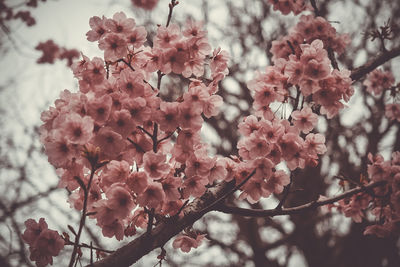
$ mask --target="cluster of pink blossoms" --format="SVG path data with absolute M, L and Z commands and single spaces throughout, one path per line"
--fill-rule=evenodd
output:
M 389 71 L 383 71 L 379 69 L 375 69 L 375 70 L 368 74 L 363 84 L 368 92 L 376 96 L 380 96 L 383 93 L 390 92 L 390 97 L 394 100 L 396 100 L 395 96 L 396 94 L 395 89 L 400 87 L 400 83 L 395 87 L 395 80 L 393 74 Z M 395 120 L 400 121 L 400 103 L 393 101 L 393 103 L 389 103 L 385 105 L 385 116 L 391 120 Z
M 134 6 L 148 10 L 151 10 L 155 8 L 158 3 L 159 0 L 131 0 L 131 1 Z
M 62 47 L 60 47 L 51 40 L 47 40 L 46 42 L 41 42 L 34 48 L 37 50 L 42 52 L 42 53 L 41 57 L 36 62 L 40 64 L 47 63 L 53 64 L 54 63 L 56 59 L 64 60 L 64 58 L 67 62 L 67 66 L 71 66 L 74 60 L 79 58 L 79 52 L 75 49 L 69 49 Z
M 297 15 L 303 11 L 311 9 L 310 8 L 307 4 L 306 6 L 305 0 L 268 0 L 268 2 L 272 4 L 275 11 L 278 10 L 282 12 L 282 14 L 286 15 L 292 12 L 296 15 Z
M 49 162 L 56 167 L 60 178 L 59 186 L 68 188 L 72 193 L 69 200 L 72 206 L 79 210 L 83 209 L 85 194 L 82 184 L 88 188 L 87 210 L 101 228 L 104 236 L 115 237 L 119 240 L 136 233 L 136 228 L 146 228 L 149 211 L 160 216 L 174 216 L 189 197 L 200 197 L 206 190 L 206 185 L 229 178 L 226 169 L 227 160 L 209 156 L 206 145 L 201 142 L 200 133 L 204 117 L 209 118 L 218 114 L 223 99 L 216 94 L 219 82 L 227 73 L 227 53 L 218 48 L 212 52 L 201 23 L 188 22 L 182 31 L 177 25 L 159 26 L 151 48 L 145 45 L 147 33 L 143 27 L 136 26 L 135 21 L 121 12 L 114 15 L 112 19 L 95 17 L 90 19 L 91 30 L 87 33 L 88 41 L 99 41 L 99 47 L 103 50 L 106 62 L 96 57 L 91 60 L 86 57 L 72 66 L 74 74 L 79 81 L 79 93 L 71 93 L 66 89 L 51 108 L 42 114 L 41 139 L 44 144 Z M 151 85 L 151 80 L 156 71 L 160 82 L 162 76 L 172 72 L 190 78 L 189 86 L 175 102 L 167 102 L 161 99 L 158 89 Z M 202 76 L 206 65 L 211 69 L 206 84 L 196 78 Z M 177 242 L 183 250 L 187 250 L 187 242 Z M 195 238 L 197 246 L 202 241 Z
M 330 23 L 321 17 L 315 17 L 312 15 L 302 15 L 298 23 L 289 31 L 289 35 L 285 36 L 278 40 L 272 42 L 271 52 L 273 55 L 273 61 L 275 62 L 281 58 L 288 59 L 290 55 L 295 54 L 298 58 L 302 52 L 301 45 L 305 43 L 310 44 L 315 40 L 322 40 L 324 48 L 329 48 L 340 54 L 344 51 L 345 47 L 350 43 L 350 37 L 346 34 L 339 35 L 334 27 L 332 27 Z
M 310 103 L 321 107 L 320 112 L 330 118 L 336 115 L 344 106 L 342 100 L 347 102 L 354 92 L 350 76 L 351 72 L 345 69 L 339 71 L 331 68 L 331 62 L 321 40 L 315 40 L 310 44 L 304 44 L 300 45 L 301 53 L 298 55 L 291 54 L 287 60 L 281 58 L 275 61 L 275 65 L 266 67 L 266 73 L 257 73 L 255 78 L 247 84 L 249 89 L 255 92 L 253 107 L 256 111 L 256 115 L 262 115 L 267 119 L 271 119 L 274 115 L 268 105 L 275 101 L 282 102 L 286 101 L 293 86 L 302 93 L 304 97 L 312 96 Z
M 48 226 L 44 218 L 40 218 L 39 223 L 32 219 L 28 219 L 25 223 L 26 229 L 22 236 L 23 240 L 29 245 L 30 255 L 30 259 L 36 262 L 37 267 L 45 266 L 53 263 L 53 257 L 58 255 L 61 250 L 64 246 L 64 241 L 57 231 L 52 230 L 48 229 Z
M 368 166 L 368 177 L 371 182 L 375 182 L 382 181 L 386 182 L 385 186 L 376 188 L 372 190 L 353 195 L 350 199 L 346 199 L 339 201 L 337 205 L 331 205 L 331 207 L 336 207 L 339 211 L 343 212 L 345 216 L 350 217 L 356 222 L 361 222 L 365 216 L 367 210 L 371 210 L 369 214 L 375 218 L 376 223 L 367 227 L 363 234 L 373 234 L 380 237 L 384 237 L 395 234 L 400 234 L 400 152 L 397 151 L 392 154 L 392 159 L 385 162 L 381 155 L 373 156 L 369 153 L 368 157 L 371 163 Z
M 267 197 L 273 193 L 279 194 L 290 181 L 288 174 L 281 170 L 276 170 L 274 167 L 284 160 L 289 169 L 303 168 L 307 165 L 316 166 L 318 162 L 318 154 L 322 154 L 326 152 L 325 141 L 325 137 L 320 134 L 309 133 L 317 123 L 317 115 L 312 113 L 310 107 L 306 107 L 299 111 L 293 112 L 294 123 L 291 126 L 288 120 L 281 120 L 277 118 L 262 118 L 251 115 L 245 118 L 243 122 L 239 124 L 239 131 L 244 137 L 238 143 L 239 154 L 246 163 L 241 163 L 256 170 L 255 174 L 243 187 L 242 198 L 246 197 L 251 202 L 256 202 L 262 197 Z M 301 131 L 307 134 L 304 140 L 300 135 Z M 246 177 L 239 178 L 237 180 L 241 180 Z

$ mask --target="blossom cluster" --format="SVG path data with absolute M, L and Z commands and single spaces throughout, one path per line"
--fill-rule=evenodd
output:
M 239 131 L 244 137 L 238 143 L 239 154 L 249 166 L 256 170 L 254 177 L 243 186 L 243 191 L 242 198 L 245 197 L 251 202 L 256 202 L 262 197 L 267 197 L 272 193 L 281 193 L 284 186 L 288 184 L 290 180 L 288 175 L 282 170 L 276 170 L 274 167 L 284 160 L 289 169 L 303 168 L 307 165 L 315 166 L 318 162 L 318 154 L 322 154 L 326 152 L 325 141 L 325 137 L 320 134 L 308 133 L 317 123 L 317 115 L 312 113 L 310 107 L 306 107 L 299 111 L 293 112 L 294 124 L 290 125 L 288 120 L 281 120 L 277 118 L 267 119 L 262 118 L 251 115 L 247 117 L 239 125 Z M 301 131 L 308 134 L 304 140 L 300 135 Z
M 30 255 L 30 259 L 36 262 L 37 267 L 45 266 L 53 263 L 53 257 L 58 255 L 64 246 L 64 241 L 57 231 L 52 230 L 48 229 L 48 226 L 44 218 L 40 218 L 38 223 L 32 219 L 28 219 L 25 223 L 26 229 L 22 235 L 23 240 L 29 245 Z
M 135 25 L 135 21 L 121 12 L 115 14 L 112 19 L 95 17 L 90 19 L 91 30 L 87 34 L 89 41 L 98 41 L 100 49 L 104 51 L 105 62 L 97 57 L 90 59 L 84 56 L 82 60 L 72 65 L 73 72 L 79 83 L 79 92 L 73 94 L 66 89 L 55 102 L 55 106 L 42 113 L 41 139 L 44 144 L 49 162 L 56 167 L 60 178 L 59 186 L 68 188 L 72 193 L 69 199 L 72 206 L 79 210 L 83 209 L 86 190 L 88 212 L 101 228 L 104 236 L 118 239 L 135 234 L 137 228 L 146 228 L 149 212 L 162 216 L 174 216 L 189 197 L 200 197 L 206 190 L 206 185 L 227 178 L 226 160 L 209 156 L 206 145 L 201 141 L 200 132 L 204 118 L 209 118 L 218 114 L 223 99 L 217 94 L 218 83 L 227 73 L 228 53 L 218 48 L 212 52 L 201 23 L 188 22 L 182 30 L 176 25 L 159 26 L 150 46 L 145 45 L 147 33 L 143 27 Z M 157 78 L 159 84 L 162 77 L 172 72 L 191 79 L 187 87 L 176 101 L 169 102 L 162 100 L 159 88 L 151 85 L 152 78 Z M 211 69 L 205 83 L 198 79 L 203 74 L 206 65 Z
M 385 161 L 381 155 L 372 156 L 372 154 L 367 155 L 370 162 L 368 166 L 368 181 L 364 182 L 377 182 L 381 181 L 386 182 L 385 186 L 376 188 L 373 190 L 364 192 L 354 195 L 349 199 L 339 201 L 337 205 L 332 205 L 338 208 L 339 211 L 343 212 L 345 216 L 350 217 L 356 222 L 361 222 L 365 218 L 366 210 L 370 209 L 370 215 L 374 217 L 377 223 L 369 226 L 365 229 L 364 234 L 373 234 L 380 237 L 385 237 L 391 235 L 400 233 L 400 152 L 398 151 L 392 153 L 392 160 Z
M 275 65 L 267 67 L 265 73 L 257 73 L 255 78 L 248 83 L 249 89 L 255 92 L 255 99 L 253 106 L 258 114 L 262 114 L 267 118 L 271 118 L 272 114 L 269 104 L 275 101 L 281 102 L 286 101 L 290 93 L 290 87 L 294 87 L 301 92 L 304 97 L 312 96 L 310 103 L 321 107 L 320 112 L 330 118 L 336 115 L 344 106 L 342 100 L 347 102 L 353 94 L 352 81 L 350 77 L 350 71 L 345 69 L 340 71 L 335 69 L 332 70 L 331 63 L 322 41 L 317 39 L 310 44 L 304 44 L 300 45 L 301 52 L 298 56 L 293 54 L 289 56 L 288 60 L 280 59 L 275 62 Z
M 131 0 L 132 4 L 137 7 L 142 8 L 146 10 L 151 10 L 155 8 L 158 3 L 159 0 Z
M 175 249 L 179 248 L 184 252 L 189 252 L 193 248 L 197 248 L 205 237 L 206 236 L 202 234 L 191 233 L 187 234 L 182 234 L 177 237 L 176 238 L 173 242 L 173 246 Z
M 340 54 L 344 51 L 345 47 L 350 43 L 350 37 L 346 34 L 339 35 L 334 27 L 332 27 L 330 23 L 321 17 L 315 17 L 312 15 L 302 15 L 298 23 L 294 27 L 289 30 L 290 34 L 272 42 L 271 52 L 273 56 L 273 61 L 277 61 L 280 58 L 288 59 L 290 55 L 295 54 L 298 58 L 302 52 L 301 45 L 305 43 L 310 44 L 315 40 L 322 40 L 324 48 L 329 48 Z
M 50 40 L 45 41 L 47 42 L 41 42 L 34 48 L 37 50 L 42 52 L 42 53 L 41 57 L 36 62 L 40 64 L 47 63 L 53 64 L 54 63 L 56 59 L 64 60 L 64 58 L 67 62 L 67 66 L 71 66 L 74 60 L 79 58 L 79 52 L 75 49 L 68 49 L 63 47 L 59 47 L 54 41 Z
M 2 0 L 0 3 L 0 24 L 3 25 L 12 20 L 20 20 L 24 23 L 29 27 L 30 27 L 36 24 L 36 21 L 29 9 L 38 7 L 38 2 L 44 2 L 47 0 L 30 0 L 23 3 L 17 5 L 13 5 L 14 3 L 7 1 Z
M 268 0 L 268 2 L 272 4 L 274 10 L 278 10 L 283 13 L 282 14 L 286 15 L 292 12 L 296 15 L 297 15 L 303 11 L 308 10 L 311 8 L 307 5 L 305 0 Z
M 393 74 L 389 71 L 383 71 L 379 69 L 375 69 L 375 70 L 368 74 L 366 78 L 363 83 L 369 93 L 375 96 L 379 96 L 386 93 L 386 92 L 390 92 L 390 96 L 393 100 L 392 103 L 386 103 L 385 108 L 385 116 L 391 120 L 395 120 L 400 121 L 400 104 L 396 98 L 396 94 L 399 92 L 395 92 L 397 91 L 400 85 L 395 86 L 395 80 Z

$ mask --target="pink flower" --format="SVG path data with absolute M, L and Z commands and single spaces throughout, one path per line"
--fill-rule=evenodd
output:
M 164 50 L 164 51 L 162 55 L 162 64 L 160 69 L 163 73 L 168 74 L 172 72 L 177 74 L 181 74 L 185 68 L 185 63 L 187 59 L 187 55 L 188 54 L 183 51 L 177 50 L 175 47 Z
M 113 131 L 112 128 L 108 127 L 104 127 L 100 129 L 95 138 L 95 144 L 99 146 L 101 150 L 101 152 L 105 154 L 104 155 L 110 159 L 114 158 L 115 157 L 120 154 L 125 147 L 126 145 L 125 140 L 123 140 L 121 135 Z
M 122 240 L 124 236 L 124 226 L 120 220 L 116 219 L 112 222 L 113 223 L 102 225 L 101 226 L 102 230 L 102 234 L 106 237 L 110 237 L 111 239 L 114 235 L 117 240 Z
M 114 61 L 121 58 L 125 57 L 127 53 L 127 49 L 126 47 L 127 45 L 125 40 L 121 38 L 118 34 L 110 33 L 112 34 L 107 34 L 107 36 L 99 41 L 99 48 L 104 51 L 104 56 L 105 60 Z
M 101 174 L 101 185 L 103 188 L 107 188 L 111 185 L 118 182 L 123 183 L 125 182 L 130 172 L 130 167 L 129 163 L 123 160 L 121 161 L 112 160 L 106 165 L 105 169 Z
M 83 79 L 88 80 L 92 84 L 98 85 L 102 83 L 106 77 L 106 72 L 104 66 L 104 62 L 101 58 L 95 57 L 90 61 L 88 61 L 86 65 L 86 69 L 83 72 Z
M 265 189 L 263 185 L 266 183 L 263 179 L 257 179 L 253 178 L 248 181 L 243 187 L 243 192 L 240 196 L 239 198 L 242 199 L 246 198 L 249 202 L 253 204 L 259 201 L 261 197 L 268 197 L 271 193 L 271 192 Z
M 46 229 L 42 231 L 42 232 L 37 239 L 34 247 L 39 251 L 44 254 L 46 254 L 50 256 L 57 256 L 64 246 L 64 241 L 58 233 L 59 232 L 52 230 Z
M 147 173 L 151 178 L 156 179 L 162 178 L 164 176 L 169 173 L 170 169 L 169 165 L 165 163 L 166 157 L 167 156 L 161 153 L 162 152 L 155 153 L 152 151 L 145 153 L 143 157 L 144 164 L 144 168 Z
M 184 102 L 179 105 L 179 124 L 182 128 L 183 129 L 191 129 L 196 131 L 200 129 L 202 125 L 203 121 L 198 109 L 192 109 L 191 105 Z
M 176 24 L 172 24 L 167 27 L 163 26 L 158 27 L 156 37 L 155 35 L 154 42 L 154 46 L 157 47 L 162 48 L 164 49 L 169 47 L 173 47 L 174 44 L 181 39 L 180 29 L 178 25 Z
M 111 118 L 109 126 L 118 133 L 125 139 L 135 128 L 135 124 L 133 120 L 131 119 L 131 115 L 129 111 L 125 109 L 121 109 L 123 110 L 115 111 L 111 116 Z
M 287 64 L 285 68 L 285 76 L 286 74 L 289 78 L 288 77 L 288 82 L 292 84 L 299 84 L 300 81 L 303 77 L 303 71 L 304 67 L 302 63 L 298 61 L 296 57 L 294 56 L 289 56 L 290 60 Z
M 275 166 L 273 162 L 269 159 L 264 157 L 262 157 L 255 159 L 252 163 L 253 168 L 257 169 L 256 170 L 256 172 L 254 176 L 255 177 L 262 179 L 267 179 L 271 176 L 272 172 L 272 168 Z
M 177 139 L 177 144 L 183 148 L 183 149 L 187 149 L 191 150 L 196 143 L 197 145 L 200 141 L 200 135 L 198 131 L 194 131 L 190 129 L 186 130 L 183 130 L 179 132 Z M 188 158 L 185 158 L 185 162 L 186 160 Z
M 209 175 L 210 170 L 214 164 L 213 159 L 209 158 L 206 152 L 206 151 L 198 149 L 186 160 L 186 168 L 185 172 L 188 177 L 196 175 L 207 176 Z
M 90 100 L 87 103 L 87 114 L 92 117 L 95 122 L 99 125 L 103 125 L 108 119 L 110 115 L 112 104 L 112 98 L 108 95 L 104 95 L 104 96 Z
M 385 116 L 391 120 L 395 120 L 400 121 L 400 104 L 396 103 L 392 103 L 394 104 L 387 104 L 385 107 Z
M 181 185 L 181 179 L 177 177 L 172 176 L 168 176 L 166 179 L 162 180 L 162 186 L 166 196 L 166 201 L 175 201 L 179 199 L 180 197 L 180 193 L 178 190 L 178 189 Z
M 135 21 L 131 18 L 127 18 L 125 14 L 122 12 L 118 12 L 113 15 L 113 19 L 106 19 L 105 24 L 106 28 L 110 31 L 119 34 L 126 34 L 130 33 L 133 29 L 135 25 Z
M 220 49 L 222 48 L 218 48 L 214 50 L 213 53 L 212 59 L 210 63 L 210 66 L 212 73 L 222 73 L 225 75 L 227 75 L 229 71 L 228 70 L 228 65 L 227 63 L 229 59 L 229 55 L 227 51 L 223 50 Z
M 143 26 L 138 26 L 140 27 L 135 27 L 127 36 L 126 34 L 127 43 L 135 48 L 139 48 L 146 42 L 147 32 Z
M 207 32 L 204 30 L 203 29 L 203 23 L 204 22 L 200 21 L 187 20 L 185 26 L 184 30 L 182 32 L 185 37 L 189 37 L 202 38 L 206 36 Z
M 26 220 L 25 223 L 26 229 L 22 235 L 23 240 L 28 244 L 28 245 L 33 246 L 33 245 L 39 236 L 44 230 L 48 229 L 48 226 L 44 218 L 40 218 L 38 223 L 35 220 L 31 219 Z
M 167 132 L 171 132 L 175 131 L 178 126 L 178 103 L 174 102 L 170 103 L 171 102 L 161 102 L 160 105 L 160 109 L 155 115 L 155 119 L 158 123 L 160 127 L 160 129 Z
M 151 110 L 147 105 L 147 103 L 145 99 L 141 97 L 138 97 L 134 98 L 128 98 L 124 100 L 123 101 L 122 107 L 130 112 L 131 116 L 131 118 L 136 125 L 142 125 L 146 120 L 150 119 L 151 115 Z
M 66 116 L 64 122 L 62 126 L 60 134 L 63 134 L 67 139 L 67 140 L 73 144 L 77 144 L 82 145 L 87 144 L 93 135 L 93 128 L 94 126 L 92 117 L 87 116 L 83 117 L 83 118 L 79 115 L 75 113 L 71 113 Z
M 35 261 L 37 266 L 45 266 L 50 263 L 51 265 L 53 262 L 53 256 L 57 256 L 61 250 L 64 246 L 64 241 L 58 233 L 57 231 L 51 230 L 47 228 L 47 224 L 44 219 L 45 218 L 40 218 L 38 223 L 32 219 L 28 219 L 25 223 L 26 229 L 22 236 L 23 240 L 29 245 L 30 255 L 30 260 Z
M 48 161 L 57 168 L 66 166 L 71 163 L 73 159 L 79 157 L 80 152 L 77 146 L 69 142 L 69 141 L 66 137 L 62 135 L 62 132 L 56 130 L 52 132 L 50 140 L 44 142 L 45 149 L 48 156 Z
M 144 77 L 143 76 L 140 72 L 133 72 L 129 69 L 124 69 L 120 74 L 118 82 L 118 87 L 123 91 L 129 94 L 129 96 L 133 98 L 138 97 L 143 97 L 145 89 L 144 90 L 145 85 L 143 81 Z
M 205 117 L 210 118 L 210 117 L 218 115 L 220 108 L 223 104 L 223 99 L 221 96 L 217 95 L 211 95 L 205 101 L 203 105 L 203 112 Z
M 202 196 L 205 192 L 206 191 L 206 187 L 204 187 L 208 184 L 208 180 L 207 177 L 195 175 L 185 179 L 184 183 L 183 184 L 183 195 L 185 199 L 190 197 L 188 196 L 198 197 Z
M 265 136 L 258 132 L 254 132 L 256 133 L 251 134 L 249 138 L 247 138 L 244 145 L 249 152 L 249 157 L 252 159 L 259 157 L 263 157 L 267 155 L 270 151 L 270 144 L 265 137 Z
M 148 51 L 144 52 L 145 55 L 148 59 L 144 67 L 147 72 L 154 72 L 160 69 L 161 69 L 162 63 L 162 52 L 163 50 L 159 48 L 154 48 L 154 47 L 150 50 L 152 51 Z
M 126 182 L 127 186 L 134 192 L 137 194 L 141 194 L 146 188 L 148 184 L 148 177 L 146 173 L 147 172 L 134 172 L 130 174 Z
M 279 139 L 284 133 L 284 128 L 280 122 L 279 121 L 275 121 L 272 123 L 269 121 L 261 121 L 264 123 L 260 123 L 262 126 L 261 131 L 269 143 L 276 143 Z
M 210 184 L 211 184 L 216 180 L 220 181 L 225 180 L 228 174 L 228 172 L 226 168 L 227 162 L 222 159 L 218 159 L 214 158 L 214 165 L 210 170 L 210 171 L 208 179 Z
M 281 138 L 278 143 L 281 149 L 283 157 L 287 160 L 291 160 L 302 148 L 304 141 L 297 135 L 293 133 L 288 133 L 284 135 Z
M 153 208 L 157 208 L 164 202 L 166 197 L 164 192 L 162 188 L 162 184 L 157 182 L 150 182 L 145 190 L 142 194 L 138 195 L 137 200 L 138 204 L 142 206 L 143 207 Z
M 185 234 L 183 234 L 179 236 L 173 241 L 173 246 L 175 249 L 180 248 L 182 252 L 190 252 L 191 248 L 196 248 L 201 245 L 202 240 L 204 239 L 205 235 L 197 235 L 193 237 L 190 236 Z
M 115 217 L 121 219 L 123 219 L 127 217 L 136 205 L 133 201 L 131 194 L 124 188 L 122 183 L 115 183 L 105 192 L 107 199 L 107 206 L 114 211 Z
M 207 88 L 203 85 L 201 86 L 190 86 L 188 92 L 183 93 L 183 98 L 185 102 L 186 102 L 188 106 L 190 105 L 192 109 L 197 110 L 200 112 L 203 110 L 203 106 L 205 102 L 209 97 L 210 96 L 208 92 L 207 93 Z
M 107 32 L 106 28 L 104 24 L 106 19 L 105 17 L 101 18 L 96 16 L 92 17 L 91 17 L 89 21 L 89 24 L 92 30 L 91 30 L 86 33 L 87 39 L 88 40 L 92 42 L 100 40 L 101 37 Z
M 305 144 L 305 148 L 309 154 L 313 155 L 318 154 L 324 154 L 327 150 L 325 144 L 325 137 L 321 134 L 315 134 L 311 133 L 306 136 Z
M 263 185 L 265 189 L 272 193 L 278 194 L 282 193 L 283 190 L 285 185 L 289 184 L 290 180 L 289 175 L 284 172 L 285 171 L 279 170 L 274 172 L 273 172 L 272 176 L 267 179 L 265 184 Z
M 258 120 L 256 116 L 252 115 L 245 117 L 242 122 L 239 123 L 238 128 L 240 133 L 245 136 L 250 136 L 251 133 L 260 129 L 261 127 L 261 125 Z
M 199 77 L 203 75 L 204 73 L 204 59 L 200 58 L 191 58 L 193 59 L 188 59 L 184 64 L 184 70 L 182 71 L 182 75 L 187 78 L 191 76 L 192 74 L 197 77 Z
M 318 116 L 312 112 L 311 108 L 307 107 L 304 107 L 301 111 L 297 111 L 297 110 L 292 113 L 292 117 L 294 120 L 293 122 L 294 126 L 298 127 L 302 132 L 306 134 L 308 133 L 314 128 L 318 121 Z
M 392 73 L 388 71 L 384 72 L 380 69 L 376 69 L 372 71 L 372 72 L 368 74 L 366 79 L 363 83 L 363 85 L 367 87 L 367 91 L 376 95 L 378 95 L 382 93 L 385 89 L 389 89 L 393 85 L 395 81 Z

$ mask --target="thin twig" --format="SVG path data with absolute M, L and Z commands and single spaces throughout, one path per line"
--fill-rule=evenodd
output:
M 143 148 L 138 144 L 128 137 L 127 138 L 127 139 L 130 143 L 134 145 L 137 150 L 139 150 L 139 151 L 144 153 L 145 152 Z
M 278 205 L 277 205 L 275 209 L 278 210 L 282 210 L 282 208 L 290 192 L 290 189 L 293 182 L 293 175 L 294 177 L 293 171 L 290 176 L 290 181 L 288 185 L 286 186 L 285 186 L 282 199 L 281 200 Z
M 316 1 L 314 0 L 310 0 L 312 6 L 314 10 L 315 16 L 320 16 L 320 12 L 316 4 Z
M 357 187 L 335 197 L 329 198 L 324 200 L 314 201 L 310 202 L 306 204 L 294 207 L 282 209 L 269 209 L 265 210 L 259 209 L 249 209 L 230 206 L 224 205 L 219 205 L 215 207 L 217 211 L 230 214 L 234 214 L 242 216 L 255 217 L 269 217 L 283 215 L 289 215 L 298 213 L 317 208 L 328 204 L 332 204 L 340 200 L 345 198 L 350 197 L 361 192 L 365 192 L 374 188 L 385 185 L 387 183 L 384 181 L 380 181 L 368 185 L 363 187 Z
M 137 128 L 141 130 L 151 138 L 152 138 L 152 134 L 142 127 L 141 126 L 137 126 Z
M 156 142 L 158 142 L 158 144 L 170 138 L 175 132 L 174 130 L 173 132 L 172 132 L 166 136 Z
M 84 199 L 82 213 L 78 232 L 75 238 L 75 241 L 73 251 L 70 260 L 69 267 L 72 267 L 75 261 L 76 256 L 79 245 L 80 238 L 82 231 L 83 228 L 85 224 L 87 207 L 89 194 L 91 185 L 96 169 L 95 163 L 94 165 L 93 163 L 89 180 L 87 187 L 86 188 L 84 184 L 80 186 L 84 191 Z
M 167 20 L 166 27 L 168 27 L 172 18 L 172 14 L 174 7 L 180 2 L 174 1 L 176 0 L 171 0 L 171 2 L 169 4 L 169 12 Z

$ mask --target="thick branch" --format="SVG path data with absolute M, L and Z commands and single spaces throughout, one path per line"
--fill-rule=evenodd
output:
M 329 198 L 324 200 L 316 201 L 311 202 L 306 204 L 295 207 L 283 209 L 270 209 L 266 210 L 260 209 L 249 209 L 230 206 L 222 205 L 218 205 L 215 210 L 225 213 L 238 215 L 242 216 L 257 217 L 269 217 L 281 215 L 286 215 L 298 213 L 314 209 L 321 206 L 334 203 L 340 200 L 351 196 L 361 192 L 366 192 L 373 188 L 384 185 L 387 182 L 383 181 L 379 181 L 368 185 L 363 187 L 357 187 L 335 197 Z
M 185 216 L 182 218 L 175 216 L 162 222 L 153 229 L 150 234 L 143 234 L 126 245 L 120 248 L 106 258 L 89 266 L 102 267 L 108 266 L 113 267 L 117 266 L 120 267 L 129 266 L 154 249 L 158 247 L 162 247 L 167 241 L 187 227 L 191 225 L 198 220 L 205 214 L 211 210 L 213 210 L 215 205 L 219 203 L 217 200 L 222 198 L 232 190 L 235 186 L 235 182 L 231 182 L 227 183 L 223 183 L 211 188 L 200 198 L 195 200 L 183 209 Z
M 363 77 L 365 75 L 372 71 L 379 66 L 392 59 L 398 56 L 400 56 L 400 46 L 389 51 L 381 53 L 378 56 L 371 60 L 366 63 L 362 66 L 353 70 L 350 76 L 352 80 L 356 81 Z

